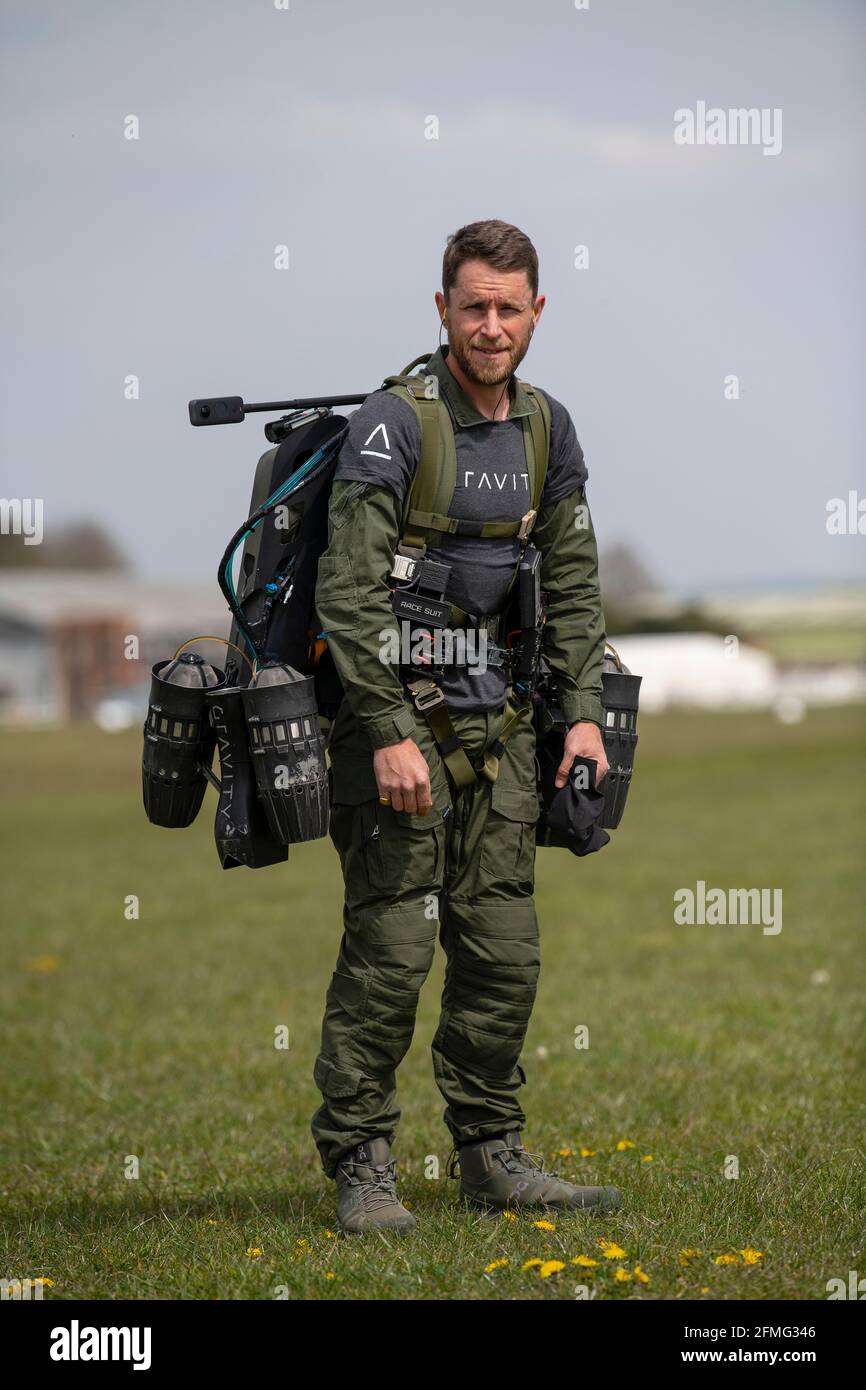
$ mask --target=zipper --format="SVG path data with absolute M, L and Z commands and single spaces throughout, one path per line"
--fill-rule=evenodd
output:
M 336 522 L 341 519 L 350 503 L 363 492 L 366 490 L 367 484 L 362 481 L 355 481 L 345 492 L 338 503 L 333 509 L 331 514 L 332 520 Z

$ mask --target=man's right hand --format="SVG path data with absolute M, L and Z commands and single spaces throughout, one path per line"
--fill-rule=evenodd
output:
M 380 797 L 389 798 L 393 810 L 426 815 L 432 806 L 429 767 L 423 755 L 415 742 L 410 736 L 400 741 L 374 750 L 373 764 Z

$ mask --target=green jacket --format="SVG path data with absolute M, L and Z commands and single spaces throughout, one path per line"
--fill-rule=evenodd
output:
M 389 488 L 342 480 L 333 482 L 329 508 L 329 545 L 319 561 L 315 606 L 352 711 L 364 728 L 373 747 L 381 747 L 415 734 L 417 715 L 393 665 L 380 661 L 383 631 L 398 632 L 389 597 L 388 580 L 402 532 L 402 504 Z M 542 553 L 541 583 L 549 598 L 541 652 L 556 676 L 566 722 L 591 721 L 602 727 L 601 682 L 605 629 L 598 578 L 596 539 L 583 486 L 556 503 L 541 507 L 530 538 Z M 456 410 L 458 425 L 482 419 L 443 363 L 441 382 Z M 520 385 L 509 414 L 520 411 Z

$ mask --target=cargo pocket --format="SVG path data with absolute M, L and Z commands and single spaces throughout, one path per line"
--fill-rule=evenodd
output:
M 337 967 L 333 975 L 329 991 L 329 1003 L 332 999 L 355 1024 L 360 1025 L 367 1021 L 367 1009 L 373 975 L 372 967 L 354 975 Z
M 368 484 L 362 481 L 353 481 L 344 488 L 340 490 L 339 483 L 333 484 L 329 510 L 329 520 L 332 527 L 339 529 L 346 520 L 353 502 L 367 491 Z
M 432 793 L 434 804 L 426 815 L 395 810 L 379 803 L 378 798 L 370 804 L 371 820 L 376 823 L 369 833 L 368 844 L 373 847 L 368 861 L 371 873 L 375 875 L 375 884 L 384 896 L 394 897 L 402 892 L 415 892 L 441 887 L 444 871 L 447 815 L 451 809 L 447 791 L 439 792 L 434 788 Z
M 357 1095 L 364 1075 L 358 1070 L 343 1066 L 339 1066 L 328 1059 L 320 1056 L 314 1064 L 314 1082 L 324 1095 L 332 1097 L 345 1097 Z
M 479 876 L 486 884 L 501 883 L 520 886 L 523 892 L 531 892 L 534 884 L 535 827 L 539 814 L 539 804 L 535 791 L 497 780 L 491 785 L 490 806 L 484 831 L 479 862 Z
M 315 607 L 318 620 L 325 631 L 354 630 L 357 626 L 359 610 L 359 600 L 356 582 L 353 575 L 349 555 L 330 555 L 325 553 L 319 558 L 315 594 Z

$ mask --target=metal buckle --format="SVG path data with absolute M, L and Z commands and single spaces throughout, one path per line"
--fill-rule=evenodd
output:
M 414 572 L 416 563 L 415 559 L 398 554 L 394 558 L 394 562 L 390 577 L 392 577 L 400 581 L 404 581 L 411 578 Z
M 537 517 L 537 510 L 532 509 L 523 516 L 517 535 L 517 538 L 522 541 L 526 541 Z
M 424 712 L 444 702 L 444 695 L 440 687 L 433 682 L 429 682 L 425 687 L 413 692 L 413 699 L 416 707 L 419 711 Z

